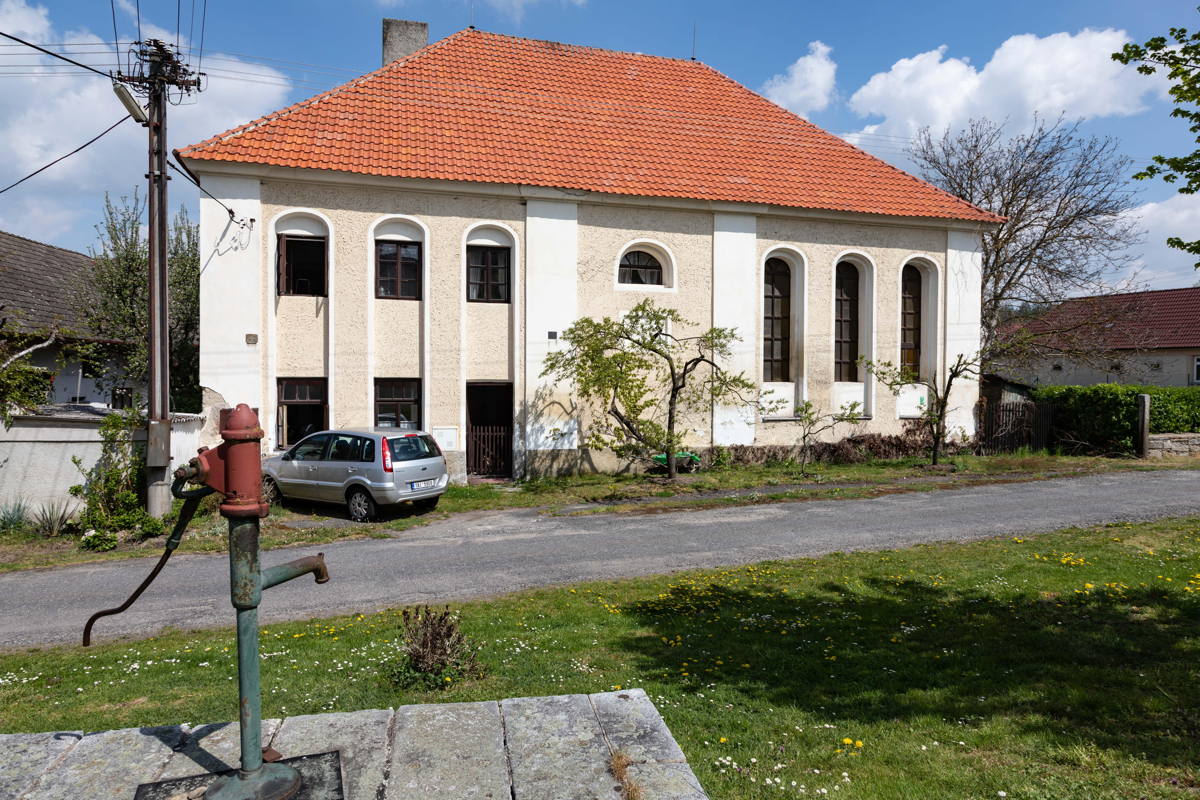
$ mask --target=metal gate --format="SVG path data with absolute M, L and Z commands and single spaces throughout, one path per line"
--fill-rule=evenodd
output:
M 513 430 L 512 425 L 470 425 L 468 429 L 467 454 L 467 471 L 471 474 L 485 476 L 502 476 L 507 477 L 511 475 L 512 436 Z
M 1053 405 L 1046 403 L 1022 402 L 1011 402 L 985 406 L 982 417 L 978 442 L 978 452 L 984 456 L 1014 451 L 1023 448 L 1035 450 L 1045 449 L 1049 445 Z

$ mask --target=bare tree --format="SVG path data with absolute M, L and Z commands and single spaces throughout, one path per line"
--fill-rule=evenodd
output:
M 982 236 L 982 353 L 985 361 L 993 361 L 1001 351 L 1011 361 L 1021 349 L 1036 357 L 1040 338 L 1055 338 L 1047 325 L 1029 335 L 1005 338 L 1004 323 L 1013 309 L 1023 306 L 1044 309 L 1068 297 L 1117 291 L 1120 275 L 1131 263 L 1129 248 L 1142 240 L 1136 221 L 1128 214 L 1136 205 L 1127 177 L 1131 161 L 1119 152 L 1119 142 L 1109 137 L 1083 137 L 1077 125 L 1060 119 L 1052 123 L 1036 118 L 1030 131 L 1007 137 L 1004 124 L 979 118 L 957 133 L 948 130 L 936 138 L 928 128 L 921 131 L 908 151 L 925 180 L 980 207 L 1006 217 L 1006 222 Z M 1063 340 L 1084 345 L 1092 338 L 1080 329 L 1081 323 L 1102 327 L 1114 320 L 1071 318 L 1072 335 Z
M 811 462 L 815 443 L 822 434 L 831 430 L 844 423 L 852 424 L 861 422 L 863 418 L 861 404 L 857 402 L 853 402 L 832 413 L 823 413 L 810 401 L 806 400 L 794 408 L 794 421 L 799 431 L 800 467 L 799 475 L 806 477 L 810 475 L 808 467 Z
M 978 375 L 980 371 L 980 360 L 978 354 L 969 355 L 959 354 L 953 363 L 949 364 L 943 377 L 939 379 L 936 373 L 925 379 L 921 379 L 906 366 L 898 366 L 888 361 L 873 362 L 864 358 L 859 359 L 859 365 L 870 372 L 896 396 L 906 387 L 917 385 L 924 386 L 927 392 L 920 416 L 921 423 L 930 439 L 930 449 L 931 465 L 938 466 L 947 435 L 947 419 L 951 406 L 951 393 L 956 381 Z

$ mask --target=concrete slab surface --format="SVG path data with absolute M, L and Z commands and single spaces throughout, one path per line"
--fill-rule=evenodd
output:
M 643 800 L 707 800 L 703 791 L 658 712 L 641 689 L 605 693 L 508 699 L 500 701 L 402 706 L 398 708 L 293 717 L 263 722 L 263 740 L 288 758 L 337 750 L 340 756 L 342 790 L 346 800 L 607 800 L 621 796 L 620 787 L 609 771 L 609 757 L 621 751 L 633 761 L 628 773 L 641 787 Z M 0 735 L 0 800 L 133 799 L 139 785 L 174 780 L 238 766 L 238 724 L 223 723 L 186 729 L 176 725 L 89 733 L 71 732 Z

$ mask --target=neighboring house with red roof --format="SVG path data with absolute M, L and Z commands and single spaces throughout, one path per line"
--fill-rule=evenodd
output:
M 1101 383 L 1126 383 L 1171 386 L 1200 385 L 1200 286 L 1079 298 L 1067 300 L 1027 323 L 1026 327 L 1035 335 L 1046 334 L 1052 349 L 1060 350 L 1034 360 L 1029 365 L 1006 370 L 1004 376 L 1031 384 L 1062 385 L 1091 385 Z M 1084 341 L 1072 341 L 1066 337 L 1073 337 Z
M 979 347 L 980 233 L 1001 220 L 859 150 L 698 62 L 525 39 L 465 29 L 425 47 L 424 24 L 385 20 L 384 67 L 357 80 L 179 151 L 210 193 L 255 225 L 239 229 L 215 201 L 201 199 L 201 373 L 206 408 L 243 401 L 261 408 L 270 446 L 287 446 L 311 428 L 413 424 L 436 434 L 456 471 L 516 473 L 605 464 L 602 454 L 580 452 L 581 423 L 567 387 L 546 385 L 539 374 L 560 333 L 579 318 L 621 314 L 645 297 L 673 307 L 698 325 L 735 327 L 743 338 L 728 366 L 749 376 L 789 410 L 768 421 L 728 407 L 693 423 L 693 446 L 792 444 L 799 435 L 789 409 L 806 398 L 827 412 L 855 400 L 870 414 L 867 430 L 892 433 L 920 410 L 917 386 L 896 398 L 857 367 L 857 357 L 908 363 L 928 376 Z M 964 381 L 956 390 L 952 427 L 971 433 L 977 385 Z

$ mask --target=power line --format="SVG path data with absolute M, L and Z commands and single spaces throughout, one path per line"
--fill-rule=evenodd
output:
M 77 153 L 95 142 L 114 129 L 130 117 L 129 115 L 125 115 L 99 134 L 72 151 L 58 158 L 26 176 L 0 190 L 0 194 L 2 194 L 51 167 Z
M 203 0 L 202 15 L 202 22 L 200 42 L 200 48 L 197 68 L 197 72 L 201 69 L 203 61 L 203 56 L 206 26 L 207 0 Z
M 0 31 L 0 35 L 19 43 L 89 71 L 106 78 L 110 80 L 112 76 L 87 65 L 57 53 L 35 44 L 28 42 L 10 34 Z
M 227 211 L 231 221 L 243 228 L 252 226 L 254 221 L 253 219 L 248 220 L 244 218 L 240 219 L 236 215 L 235 211 L 218 198 L 213 195 L 198 182 L 186 168 L 182 168 L 174 163 L 168 162 L 168 166 L 182 176 L 191 183 L 203 193 Z M 177 161 L 178 161 L 178 155 L 174 154 Z

